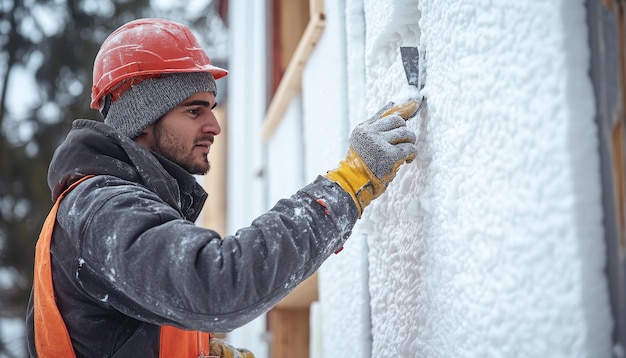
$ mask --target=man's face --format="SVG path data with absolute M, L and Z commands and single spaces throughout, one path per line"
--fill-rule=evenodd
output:
M 147 128 L 136 140 L 140 144 L 176 163 L 192 174 L 206 174 L 211 167 L 207 157 L 215 136 L 220 133 L 221 129 L 212 111 L 216 104 L 214 94 L 209 92 L 201 92 L 193 95 L 168 112 L 159 120 Z

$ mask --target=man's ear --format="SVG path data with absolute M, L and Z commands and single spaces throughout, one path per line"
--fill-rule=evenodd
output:
M 151 146 L 153 142 L 154 134 L 154 123 L 150 124 L 150 125 L 143 129 L 143 131 L 136 137 L 133 140 L 139 144 L 151 150 Z

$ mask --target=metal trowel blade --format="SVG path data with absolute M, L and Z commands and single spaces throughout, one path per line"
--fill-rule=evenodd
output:
M 407 78 L 408 84 L 418 89 L 419 83 L 419 52 L 417 47 L 400 47 L 400 51 L 404 69 Z

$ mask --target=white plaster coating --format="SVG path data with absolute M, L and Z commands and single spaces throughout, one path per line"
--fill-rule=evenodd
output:
M 419 18 L 419 13 L 416 0 L 391 2 L 364 0 L 364 7 L 366 27 L 365 52 L 366 85 L 365 90 L 368 115 L 375 113 L 389 101 L 398 100 L 398 95 L 407 91 L 409 87 L 407 82 L 400 55 L 400 46 L 417 46 L 420 32 L 417 22 Z M 358 120 L 351 118 L 353 127 L 358 124 Z
M 372 114 L 391 99 L 408 96 L 398 47 L 417 45 L 427 52 L 427 84 L 421 92 L 429 98 L 419 117 L 406 124 L 418 133 L 419 155 L 412 164 L 403 166 L 388 191 L 365 211 L 344 251 L 328 260 L 320 271 L 320 319 L 324 357 L 610 357 L 612 326 L 603 267 L 605 263 L 596 132 L 591 86 L 587 75 L 588 53 L 583 0 L 524 1 L 484 0 L 398 0 L 390 1 L 347 0 L 326 2 L 327 27 L 304 71 L 303 82 L 305 182 L 333 167 L 344 157 L 350 129 L 363 120 L 357 113 Z M 258 204 L 256 193 L 240 192 L 237 197 Z M 245 173 L 251 166 L 240 164 L 236 173 Z M 232 77 L 241 85 L 247 80 L 245 75 Z M 244 201 L 236 200 L 233 207 L 242 208 Z M 361 62 L 365 79 L 358 74 Z
M 611 321 L 604 273 L 604 248 L 601 215 L 599 167 L 591 85 L 587 76 L 588 54 L 583 1 L 518 2 L 500 1 L 397 1 L 392 4 L 365 0 L 368 98 L 383 99 L 394 89 L 400 92 L 402 70 L 395 49 L 415 33 L 418 16 L 408 23 L 406 14 L 419 8 L 421 33 L 420 48 L 427 49 L 427 82 L 423 92 L 429 99 L 420 119 L 408 123 L 420 133 L 420 155 L 412 165 L 404 166 L 386 193 L 365 211 L 364 222 L 368 229 L 373 345 L 373 357 L 610 357 Z

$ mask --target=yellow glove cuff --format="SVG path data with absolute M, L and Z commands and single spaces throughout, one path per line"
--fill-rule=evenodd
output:
M 356 204 L 358 211 L 358 217 L 360 218 L 365 207 L 369 205 L 371 201 L 378 197 L 385 191 L 386 187 L 383 182 L 376 178 L 369 168 L 364 163 L 360 156 L 350 147 L 346 156 L 345 160 L 340 162 L 339 167 L 328 172 L 324 177 L 340 185 L 345 191 L 351 195 Z

